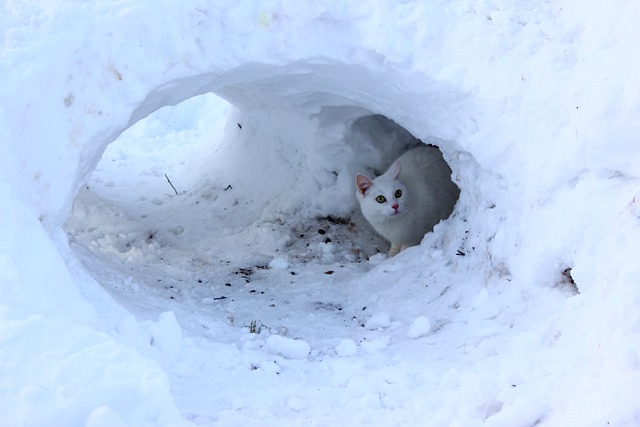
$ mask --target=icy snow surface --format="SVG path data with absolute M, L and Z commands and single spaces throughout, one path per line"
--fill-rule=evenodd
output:
M 57 1 L 8 1 L 1 9 L 0 118 L 0 425 L 5 426 L 364 426 L 640 426 L 640 70 L 640 9 L 630 2 L 404 1 L 347 2 L 337 1 Z M 357 210 L 354 173 L 380 173 L 403 151 L 420 142 L 439 145 L 462 192 L 454 213 L 416 246 L 388 260 L 386 243 L 374 234 Z

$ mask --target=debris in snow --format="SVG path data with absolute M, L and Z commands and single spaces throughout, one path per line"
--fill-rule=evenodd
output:
M 315 309 L 320 310 L 338 311 L 342 311 L 344 306 L 340 305 L 342 304 L 327 302 L 318 301 L 313 304 Z
M 170 185 L 174 191 L 177 196 L 179 194 L 177 190 L 167 175 L 168 174 L 164 174 L 165 177 L 167 181 Z

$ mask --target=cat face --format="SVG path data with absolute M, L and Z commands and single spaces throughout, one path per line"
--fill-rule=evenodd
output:
M 384 219 L 404 214 L 406 210 L 407 191 L 404 185 L 394 177 L 389 175 L 384 175 L 379 177 L 372 181 L 366 176 L 359 174 L 356 178 L 357 194 L 363 211 L 367 217 Z

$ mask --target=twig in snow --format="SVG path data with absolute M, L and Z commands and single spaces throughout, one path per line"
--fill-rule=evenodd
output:
M 164 174 L 164 175 L 168 182 L 170 184 L 174 191 L 176 195 L 180 195 L 179 194 L 178 192 L 172 183 L 167 175 L 168 174 Z

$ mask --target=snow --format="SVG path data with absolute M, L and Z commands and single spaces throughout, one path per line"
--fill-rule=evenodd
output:
M 365 326 L 366 329 L 373 330 L 387 328 L 391 326 L 391 315 L 387 312 L 380 312 L 373 315 L 366 321 Z
M 278 257 L 276 258 L 275 258 L 269 263 L 269 267 L 273 269 L 276 269 L 285 270 L 289 267 L 289 263 L 286 259 Z
M 428 334 L 431 330 L 431 324 L 426 316 L 419 316 L 412 321 L 407 331 L 407 337 L 412 339 L 416 339 L 424 336 Z
M 110 1 L 97 3 L 52 1 L 42 2 L 6 1 L 1 10 L 0 113 L 0 372 L 0 426 L 365 425 L 521 426 L 640 425 L 640 262 L 640 158 L 639 9 L 630 3 L 467 1 L 290 2 Z M 388 259 L 387 245 L 363 220 L 354 197 L 354 175 L 381 173 L 401 153 L 421 142 L 439 146 L 462 193 L 452 216 L 426 235 L 421 244 Z
M 335 347 L 336 354 L 341 357 L 348 357 L 356 355 L 358 350 L 357 344 L 353 340 L 349 339 L 344 339 Z
M 277 335 L 272 335 L 267 338 L 265 346 L 266 351 L 270 353 L 282 356 L 289 359 L 305 359 L 310 353 L 311 349 L 308 343 L 302 340 L 291 339 Z

